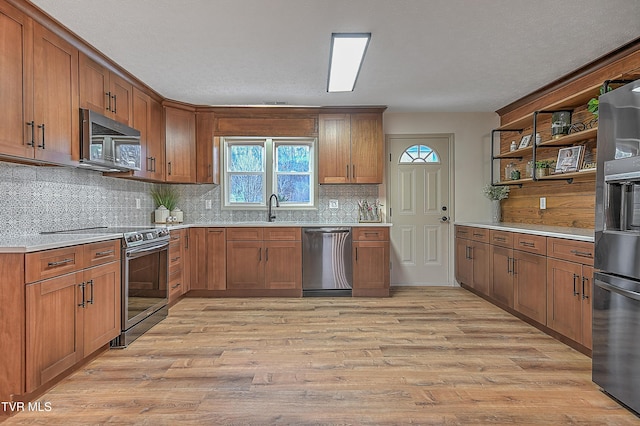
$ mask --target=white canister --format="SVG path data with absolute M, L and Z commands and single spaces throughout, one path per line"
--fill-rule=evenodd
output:
M 183 212 L 181 209 L 177 208 L 173 209 L 175 210 L 171 210 L 170 214 L 173 218 L 174 216 L 174 222 L 181 223 L 183 222 Z
M 168 216 L 169 218 L 170 211 L 163 205 L 161 205 L 155 210 L 154 215 L 155 223 L 166 223 Z

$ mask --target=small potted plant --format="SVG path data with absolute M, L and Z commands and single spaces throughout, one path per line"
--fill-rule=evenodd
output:
M 540 160 L 535 162 L 535 168 L 536 178 L 541 178 L 550 174 L 550 169 L 552 166 L 554 162 L 551 160 Z
M 155 223 L 166 223 L 168 217 L 176 211 L 177 199 L 178 199 L 176 191 L 170 186 L 163 185 L 156 188 L 151 191 L 151 195 L 156 205 L 156 209 L 154 213 Z

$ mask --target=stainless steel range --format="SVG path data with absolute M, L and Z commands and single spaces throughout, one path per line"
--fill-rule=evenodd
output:
M 100 234 L 122 234 L 122 246 L 121 283 L 122 287 L 121 334 L 111 342 L 111 347 L 125 347 L 168 315 L 168 264 L 169 230 L 165 228 L 131 228 L 97 227 L 83 229 L 47 232 L 48 233 L 81 234 L 89 235 Z
M 169 229 L 148 229 L 123 232 L 122 265 L 122 332 L 112 343 L 112 347 L 124 347 L 168 316 L 168 263 Z

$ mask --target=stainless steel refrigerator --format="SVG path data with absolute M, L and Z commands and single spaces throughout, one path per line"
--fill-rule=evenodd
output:
M 597 153 L 595 255 L 595 267 L 593 301 L 593 344 L 592 379 L 608 394 L 635 412 L 640 413 L 640 79 L 600 96 Z

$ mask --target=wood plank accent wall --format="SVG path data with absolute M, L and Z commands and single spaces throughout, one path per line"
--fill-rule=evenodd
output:
M 541 181 L 524 183 L 522 187 L 512 186 L 509 198 L 502 201 L 502 221 L 507 222 L 537 224 L 583 228 L 595 228 L 595 174 L 591 173 L 577 178 L 570 185 L 565 181 Z M 633 42 L 592 63 L 522 99 L 497 111 L 501 119 L 501 125 L 511 122 L 553 103 L 569 97 L 588 88 L 602 84 L 605 80 L 621 78 L 637 79 L 640 74 L 640 38 Z M 549 140 L 551 130 L 550 115 L 539 115 L 538 131 L 543 140 Z M 529 156 L 519 160 L 500 160 L 500 177 L 504 178 L 504 167 L 512 161 L 524 177 Z M 500 152 L 508 152 L 512 140 L 520 141 L 521 135 L 516 133 L 502 133 L 500 141 Z M 586 110 L 586 104 L 573 112 L 573 123 L 588 121 L 593 115 Z M 537 154 L 538 160 L 550 159 L 556 160 L 558 150 L 554 149 L 538 149 Z M 597 155 L 595 138 L 586 142 L 586 149 Z M 544 211 L 539 209 L 539 197 L 546 197 L 547 207 Z M 532 134 L 532 125 L 524 129 L 523 135 Z

